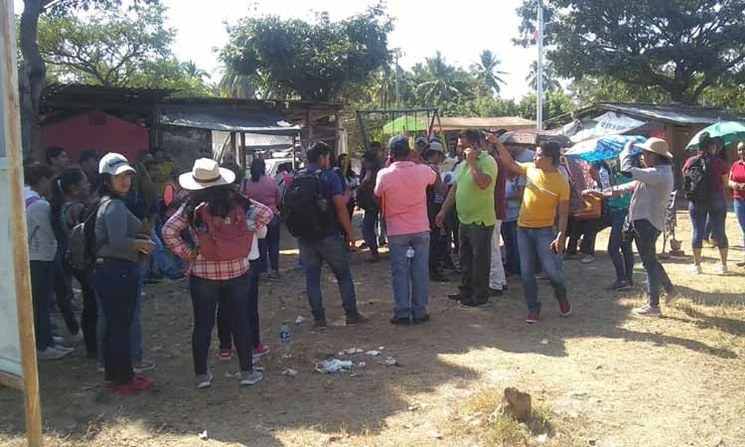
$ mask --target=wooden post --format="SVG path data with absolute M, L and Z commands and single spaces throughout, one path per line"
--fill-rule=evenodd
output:
M 2 67 L 0 71 L 2 94 L 1 101 L 3 133 L 4 139 L 0 155 L 7 158 L 9 185 L 9 210 L 5 210 L 11 219 L 9 227 L 12 235 L 13 263 L 13 270 L 15 282 L 22 369 L 22 378 L 26 415 L 26 427 L 28 442 L 31 447 L 41 447 L 43 442 L 37 364 L 35 344 L 33 309 L 32 305 L 25 211 L 25 205 L 23 196 L 22 159 L 20 117 L 20 102 L 17 77 L 15 17 L 12 0 L 2 0 L 0 8 L 0 50 L 2 54 Z

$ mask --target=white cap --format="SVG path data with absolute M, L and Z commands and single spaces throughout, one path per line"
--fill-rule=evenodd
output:
M 114 176 L 128 172 L 136 173 L 135 169 L 131 167 L 126 157 L 117 153 L 107 153 L 99 162 L 99 174 L 107 174 Z

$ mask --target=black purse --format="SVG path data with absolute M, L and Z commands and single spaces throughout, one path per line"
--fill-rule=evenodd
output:
M 622 233 L 623 241 L 627 243 L 631 243 L 634 241 L 636 234 L 633 221 L 629 217 L 629 215 L 627 215 L 624 221 L 622 229 Z

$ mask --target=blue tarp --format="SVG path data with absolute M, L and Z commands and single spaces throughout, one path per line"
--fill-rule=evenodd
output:
M 646 138 L 641 136 L 625 135 L 615 135 L 588 140 L 577 143 L 565 153 L 565 156 L 571 157 L 575 157 L 588 162 L 593 162 L 613 159 L 617 158 L 624 147 L 629 141 L 638 144 L 645 142 Z M 639 151 L 639 149 L 634 149 L 634 151 Z

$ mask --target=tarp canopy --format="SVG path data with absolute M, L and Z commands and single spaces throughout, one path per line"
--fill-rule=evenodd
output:
M 202 107 L 198 108 L 177 106 L 165 106 L 161 109 L 160 124 L 173 126 L 197 128 L 229 132 L 241 132 L 272 135 L 296 135 L 300 131 L 300 127 L 291 123 L 288 117 L 279 114 L 273 111 L 250 110 L 231 108 L 218 108 Z
M 428 117 L 425 112 L 421 115 L 403 115 L 387 123 L 383 127 L 383 132 L 386 134 L 396 134 L 404 132 L 416 132 L 420 131 L 425 132 L 429 131 L 429 126 L 431 122 L 431 116 Z
M 443 131 L 447 131 L 473 129 L 497 130 L 504 129 L 509 131 L 514 130 L 531 128 L 536 126 L 536 122 L 519 117 L 442 117 L 440 121 Z
M 576 127 L 576 122 L 573 122 L 563 128 L 564 134 L 569 136 L 573 142 L 577 142 L 599 138 L 606 136 L 625 134 L 644 126 L 646 122 L 638 120 L 622 114 L 618 114 L 614 112 L 607 112 L 602 115 L 582 123 L 584 128 L 579 131 Z
M 576 144 L 570 149 L 565 152 L 566 157 L 577 157 L 582 160 L 589 162 L 594 162 L 606 160 L 616 159 L 628 142 L 639 144 L 645 142 L 646 138 L 642 136 L 618 135 L 613 135 L 590 140 L 583 141 Z M 633 152 L 641 152 L 637 147 Z

